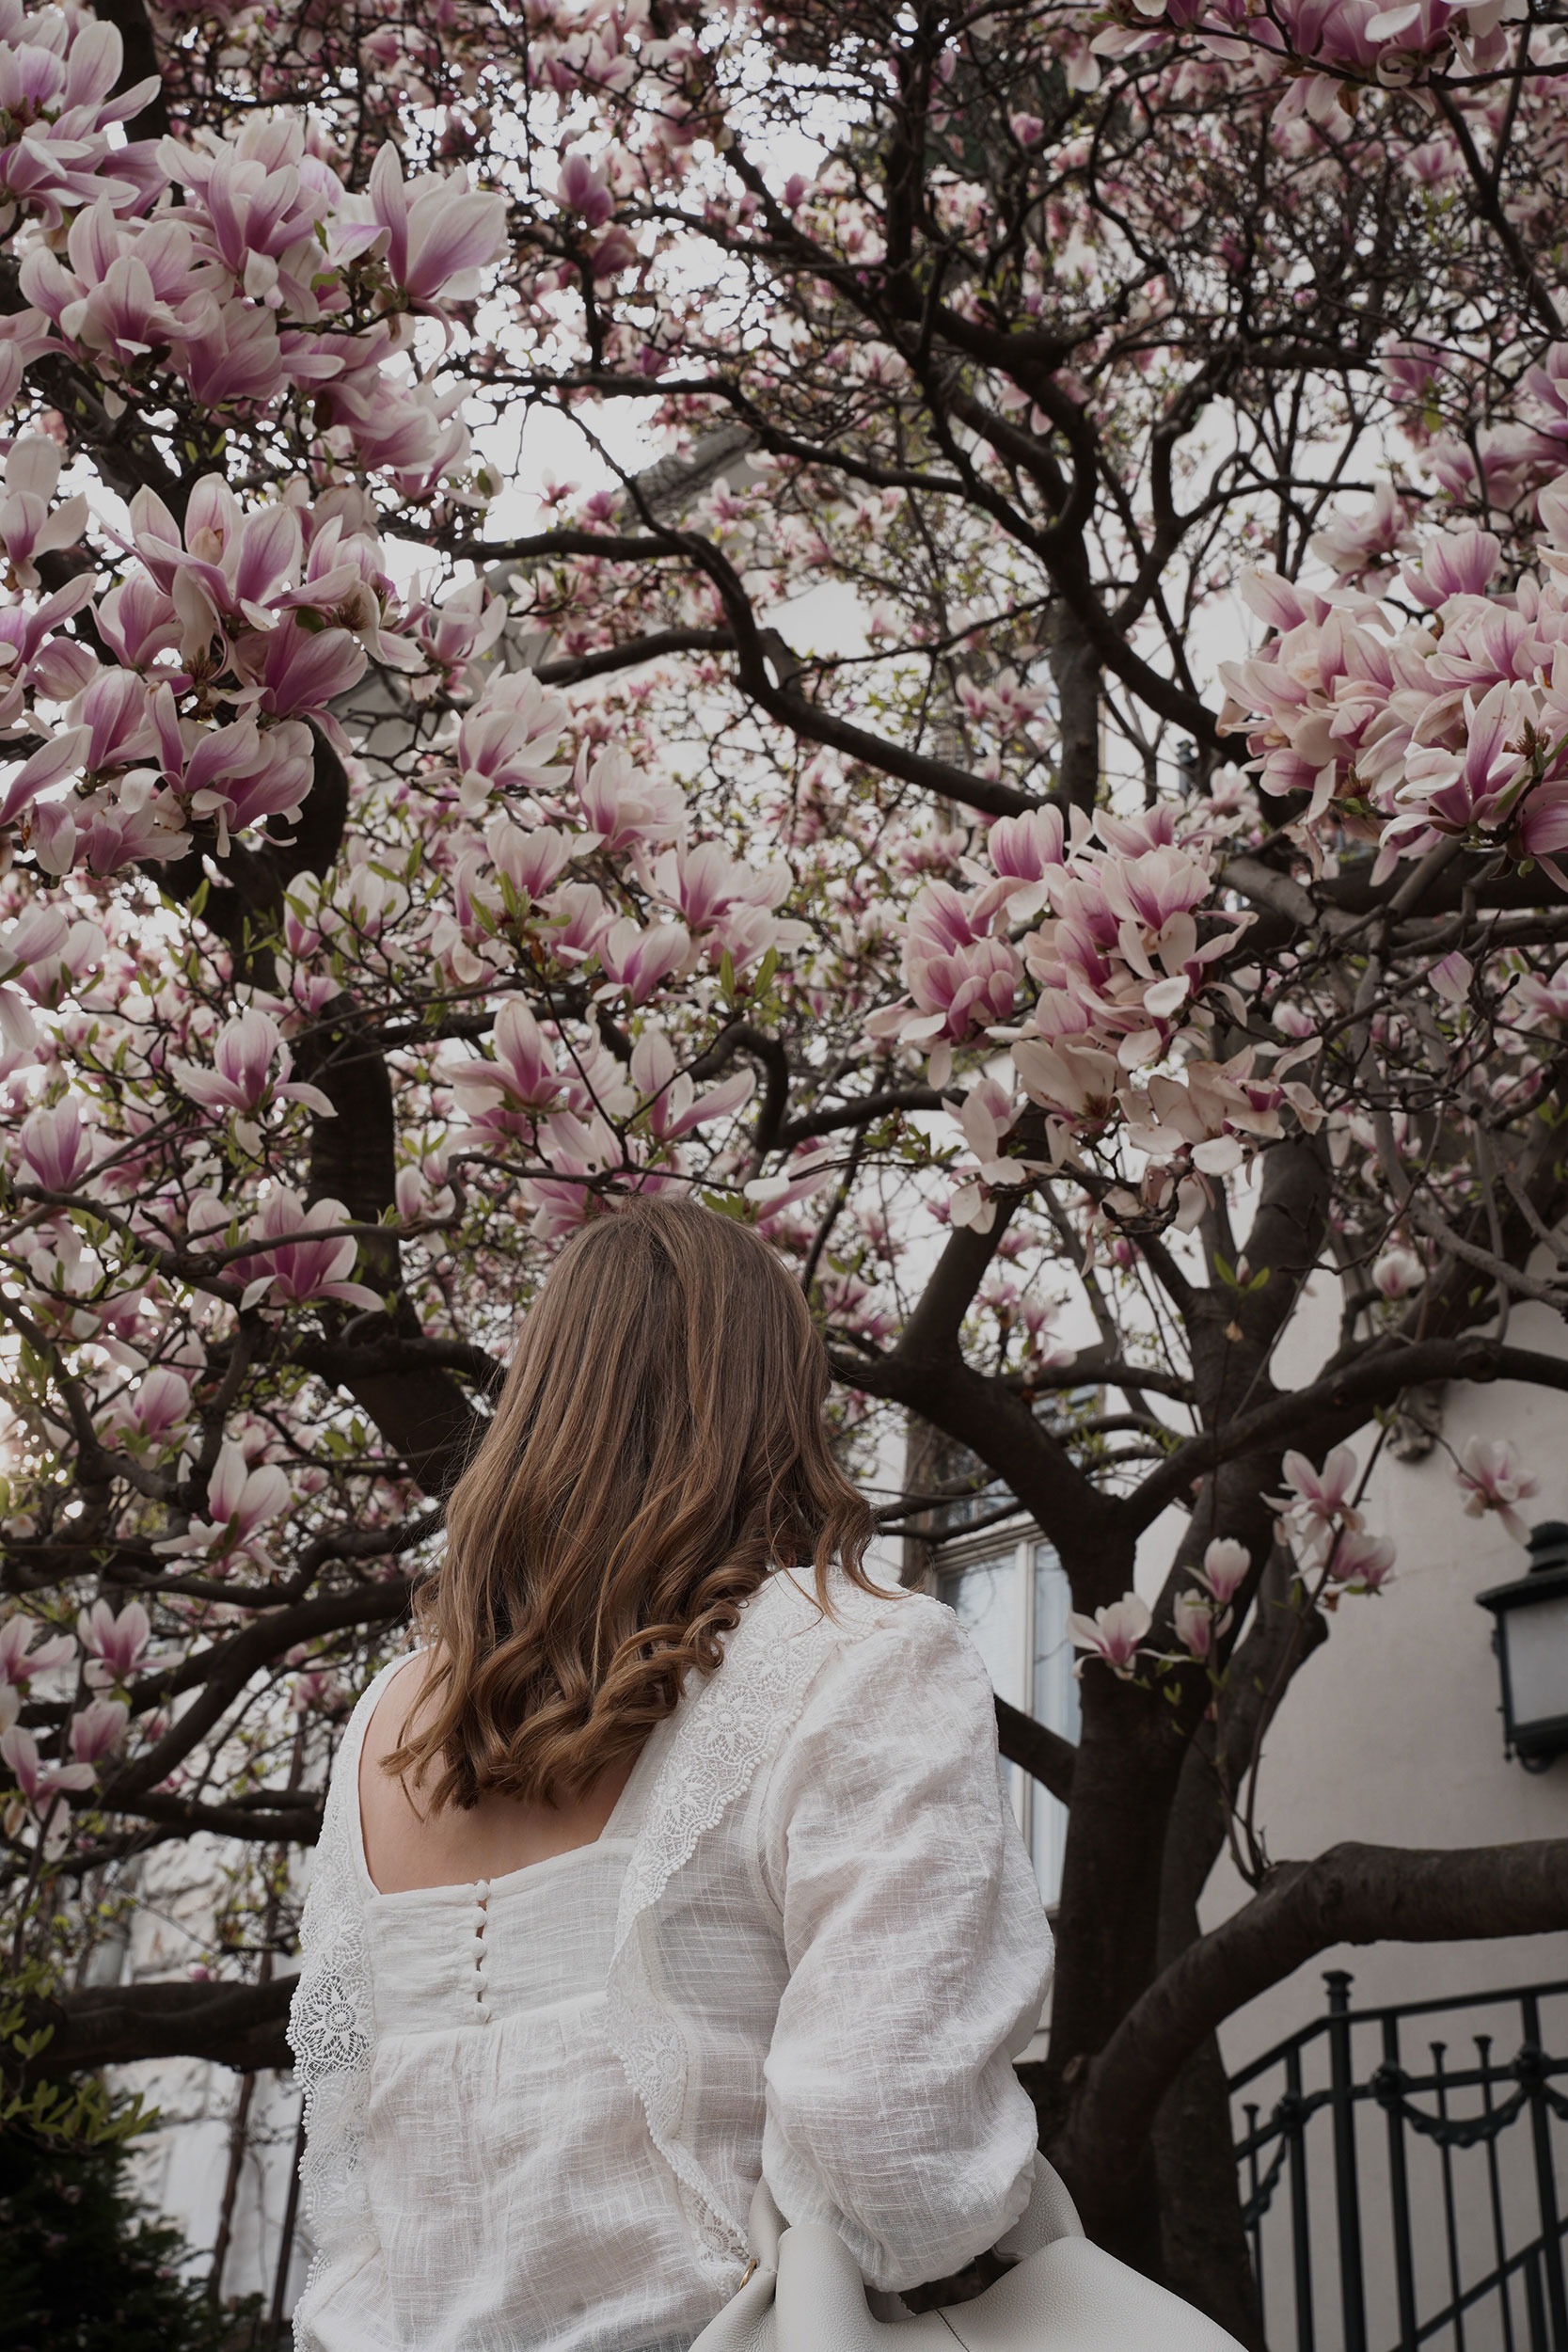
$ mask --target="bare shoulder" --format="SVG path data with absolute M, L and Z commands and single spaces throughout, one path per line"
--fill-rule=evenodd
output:
M 400 1662 L 384 1686 L 367 1723 L 360 1753 L 359 1791 L 362 1810 L 371 1811 L 383 1792 L 393 1806 L 406 1806 L 408 1799 L 400 1780 L 378 1768 L 417 1729 L 427 1697 L 433 1653 L 418 1650 Z

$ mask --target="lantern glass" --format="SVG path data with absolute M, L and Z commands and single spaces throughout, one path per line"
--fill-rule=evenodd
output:
M 1499 1621 L 1507 1651 L 1508 1686 L 1514 1736 L 1528 1735 L 1530 1724 L 1560 1721 L 1568 1714 L 1568 1593 L 1499 1613 Z

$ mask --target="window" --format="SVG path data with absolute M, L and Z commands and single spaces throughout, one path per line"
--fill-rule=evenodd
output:
M 953 1609 L 977 1648 L 998 1694 L 1070 1740 L 1079 1730 L 1078 1690 L 1065 1622 L 1070 1600 L 1066 1578 L 1053 1547 L 1028 1533 L 992 1540 L 984 1549 L 941 1566 L 937 1579 L 938 1597 Z M 1007 1764 L 1003 1769 L 1020 1827 L 1031 1853 L 1043 1899 L 1051 1906 L 1059 1895 L 1067 1816 L 1060 1803 L 1018 1767 Z

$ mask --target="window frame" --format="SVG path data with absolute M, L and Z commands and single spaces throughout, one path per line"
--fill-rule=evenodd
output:
M 1015 1583 L 1014 1659 L 1016 1689 L 997 1693 L 1033 1720 L 1036 1648 L 1037 1551 L 1042 1545 L 1054 1554 L 1055 1549 L 1032 1518 L 1021 1513 L 978 1531 L 958 1535 L 931 1547 L 920 1588 L 941 1601 L 943 1580 L 1011 1556 Z M 1037 1806 L 1053 1799 L 1022 1767 L 1009 1764 L 1010 1800 L 1032 1867 L 1036 1867 Z M 1048 1915 L 1055 1913 L 1057 1897 L 1047 1901 Z

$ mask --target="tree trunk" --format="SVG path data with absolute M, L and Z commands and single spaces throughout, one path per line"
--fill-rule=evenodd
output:
M 1161 1857 L 1182 1752 L 1148 1693 L 1099 1673 L 1083 1678 L 1083 1729 L 1073 1767 L 1072 1804 L 1058 1921 L 1059 1963 L 1053 2000 L 1050 2052 L 1042 2066 L 1022 2070 L 1040 2118 L 1042 2144 L 1053 2157 L 1081 2074 L 1153 1978 L 1157 1959 Z M 1108 2192 L 1103 2179 L 1075 2179 L 1070 2154 L 1062 2166 L 1091 2236 L 1147 2275 L 1162 2273 L 1157 2182 L 1148 2146 Z
M 1212 2035 L 1182 2065 L 1156 2114 L 1152 2137 L 1160 2220 L 1163 2274 L 1166 2283 L 1248 2346 L 1263 2352 L 1262 2318 L 1243 2224 L 1225 2069 L 1217 2040 Z M 1199 1936 L 1197 1899 L 1224 1844 L 1224 1820 L 1211 1740 L 1194 1740 L 1185 1759 L 1168 1830 L 1162 1883 L 1159 1964 L 1163 1971 Z

